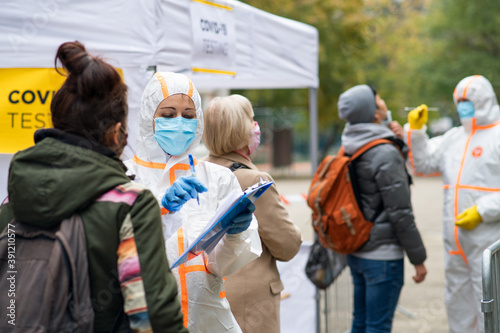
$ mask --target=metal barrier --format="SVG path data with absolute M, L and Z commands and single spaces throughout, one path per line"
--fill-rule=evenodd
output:
M 317 316 L 316 321 L 316 333 L 349 333 L 351 330 L 353 306 L 353 286 L 351 277 L 349 267 L 346 268 L 330 287 L 325 291 L 317 289 L 316 298 L 316 311 Z M 411 312 L 398 304 L 395 311 L 410 319 L 416 319 L 417 315 Z
M 348 267 L 346 268 L 328 289 L 324 290 L 317 289 L 316 298 L 316 312 L 317 316 L 316 325 L 316 333 L 343 333 L 350 332 L 352 318 L 353 300 L 352 293 L 353 291 L 351 275 Z
M 489 246 L 483 253 L 482 262 L 482 276 L 483 298 L 481 301 L 481 310 L 484 314 L 484 319 L 485 333 L 500 333 L 500 324 L 499 320 L 500 316 L 500 239 L 498 241 Z

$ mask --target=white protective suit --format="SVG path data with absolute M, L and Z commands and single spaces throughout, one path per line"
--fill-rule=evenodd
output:
M 190 174 L 188 154 L 193 152 L 200 142 L 203 131 L 203 114 L 201 106 L 201 99 L 192 82 L 186 75 L 174 73 L 157 73 L 148 83 L 143 94 L 139 124 L 140 128 L 135 155 L 132 159 L 124 162 L 129 169 L 128 173 L 137 175 L 135 180 L 147 186 L 154 193 L 159 203 L 166 191 L 177 178 Z M 262 250 L 255 216 L 249 228 L 240 234 L 226 234 L 210 254 L 203 253 L 189 260 L 172 270 L 177 280 L 179 296 L 184 317 L 184 323 L 191 333 L 204 332 L 242 332 L 231 312 L 229 303 L 225 297 L 223 277 L 228 275 L 260 256 Z M 231 191 L 237 189 L 241 194 L 241 189 L 236 178 L 229 169 L 207 162 L 195 160 L 195 175 L 209 190 L 199 194 L 199 206 L 196 200 L 190 200 L 177 212 L 170 213 L 162 207 L 162 219 L 168 261 L 171 265 L 201 232 Z M 184 153 L 174 156 L 167 155 L 153 137 L 153 117 L 158 106 L 166 97 L 180 93 L 188 95 L 194 102 L 198 121 L 195 139 Z
M 482 252 L 490 245 L 500 238 L 500 172 L 500 111 L 495 93 L 489 81 L 481 75 L 475 75 L 461 80 L 456 87 L 453 97 L 456 105 L 459 98 L 464 98 L 473 102 L 475 110 L 474 119 L 461 121 L 463 126 L 452 128 L 443 135 L 428 140 L 425 125 L 421 130 L 410 129 L 409 124 L 405 125 L 405 137 L 410 148 L 409 162 L 416 175 L 421 175 L 442 173 L 444 188 L 443 226 L 444 234 L 446 287 L 445 298 L 450 332 L 474 333 L 484 331 L 484 322 L 480 307 L 482 296 Z M 455 217 L 475 204 L 483 221 L 472 230 L 466 230 L 454 225 Z

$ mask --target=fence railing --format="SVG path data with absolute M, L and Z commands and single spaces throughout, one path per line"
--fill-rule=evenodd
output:
M 483 297 L 481 301 L 481 310 L 484 314 L 485 333 L 500 333 L 500 324 L 499 320 L 500 316 L 500 240 L 491 245 L 483 252 L 482 263 L 482 275 Z
M 343 333 L 350 332 L 352 317 L 352 311 L 353 303 L 352 297 L 353 287 L 349 269 L 347 266 L 346 268 L 328 289 L 319 291 L 319 295 L 316 295 L 317 323 L 317 333 Z

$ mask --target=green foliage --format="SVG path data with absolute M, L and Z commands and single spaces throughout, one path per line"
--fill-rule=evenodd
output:
M 365 32 L 368 19 L 363 13 L 362 0 L 346 0 L 340 1 L 324 0 L 320 1 L 302 0 L 298 1 L 280 0 L 272 1 L 250 0 L 245 2 L 251 5 L 274 14 L 309 24 L 317 28 L 319 32 L 320 45 L 319 50 L 319 75 L 321 84 L 318 94 L 318 100 L 321 117 L 330 120 L 337 119 L 336 104 L 338 96 L 346 87 L 346 78 L 355 77 L 356 62 L 362 60 L 363 54 L 367 47 Z M 271 92 L 273 105 L 274 106 L 296 100 L 299 106 L 307 106 L 307 91 L 298 92 L 294 90 L 290 91 Z M 269 92 L 264 99 L 268 102 Z
M 246 3 L 274 14 L 310 24 L 319 30 L 319 71 L 320 85 L 318 93 L 318 104 L 320 123 L 320 137 L 325 152 L 340 134 L 344 124 L 337 116 L 337 99 L 342 92 L 355 85 L 366 83 L 375 86 L 393 113 L 393 117 L 402 123 L 406 122 L 407 113 L 403 111 L 404 107 L 424 104 L 440 108 L 440 113 L 431 113 L 431 117 L 449 116 L 457 120 L 455 107 L 452 100 L 452 93 L 457 83 L 466 76 L 480 74 L 488 78 L 497 92 L 500 93 L 500 0 L 471 1 L 467 0 L 276 0 L 272 1 L 248 0 Z M 256 91 L 244 92 L 256 105 L 280 108 L 284 106 L 301 108 L 307 110 L 307 90 L 279 90 L 275 91 Z
M 337 109 L 338 96 L 353 82 L 357 80 L 359 65 L 367 54 L 369 45 L 370 17 L 364 13 L 363 0 L 299 0 L 295 1 L 285 0 L 266 1 L 260 0 L 247 0 L 248 4 L 271 13 L 309 24 L 317 28 L 319 33 L 319 74 L 320 86 L 318 92 L 318 105 L 321 136 L 338 137 L 343 126 L 344 122 L 338 120 Z M 308 101 L 308 92 L 304 90 L 274 90 L 272 91 L 247 91 L 243 93 L 257 106 L 278 107 L 288 106 L 301 107 L 307 113 Z
M 425 16 L 424 7 L 422 1 L 405 1 L 374 0 L 366 2 L 366 9 L 372 17 L 374 29 L 371 42 L 370 54 L 359 68 L 359 82 L 352 82 L 352 85 L 366 82 L 375 86 L 382 98 L 384 98 L 395 119 L 405 123 L 406 114 L 402 108 L 409 106 L 417 106 L 423 103 L 420 94 L 415 90 L 415 86 L 420 82 L 421 78 L 418 74 L 421 61 L 427 52 L 426 41 L 421 30 Z
M 445 97 L 451 104 L 451 98 L 454 87 L 461 79 L 469 75 L 480 74 L 488 78 L 496 89 L 498 94 L 500 86 L 500 68 L 498 61 L 500 54 L 500 2 L 489 0 L 480 1 L 450 0 L 441 0 L 432 2 L 427 20 L 426 36 L 431 40 L 432 49 L 422 65 L 421 71 L 429 75 L 428 85 L 421 87 L 424 96 L 432 100 L 441 100 Z

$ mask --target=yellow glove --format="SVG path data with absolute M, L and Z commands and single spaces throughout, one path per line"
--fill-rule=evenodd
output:
M 427 123 L 428 117 L 428 110 L 427 105 L 423 104 L 408 113 L 408 120 L 411 129 L 420 129 L 424 126 L 423 125 Z
M 470 230 L 474 229 L 482 220 L 482 218 L 478 212 L 477 211 L 477 206 L 474 206 L 469 208 L 464 211 L 459 215 L 456 218 L 455 225 L 456 225 L 465 229 Z

